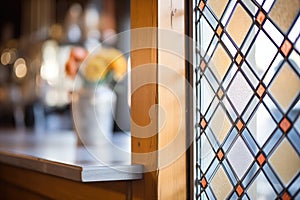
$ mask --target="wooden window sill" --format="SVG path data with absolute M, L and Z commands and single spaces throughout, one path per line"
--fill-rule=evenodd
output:
M 88 150 L 84 147 L 77 146 L 75 134 L 71 131 L 62 131 L 54 133 L 35 133 L 26 131 L 2 130 L 0 133 L 0 163 L 6 164 L 35 171 L 64 178 L 75 181 L 84 182 L 120 181 L 123 180 L 133 180 L 142 179 L 143 173 L 143 165 L 131 164 L 130 147 L 130 136 L 123 133 L 114 134 L 113 143 L 118 146 L 129 151 L 125 154 L 121 154 L 117 151 L 105 147 L 101 148 L 101 152 L 109 154 L 109 159 L 102 163 L 90 154 Z

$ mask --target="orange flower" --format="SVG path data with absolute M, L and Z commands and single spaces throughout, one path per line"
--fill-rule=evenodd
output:
M 65 70 L 66 70 L 66 74 L 70 76 L 71 78 L 75 78 L 76 75 L 78 71 L 80 65 L 83 60 L 87 57 L 88 53 L 84 48 L 80 47 L 75 47 L 71 49 L 70 55 L 66 63 Z
M 88 82 L 96 83 L 104 79 L 109 72 L 112 71 L 114 80 L 118 80 L 126 73 L 127 67 L 127 63 L 126 59 L 120 51 L 114 48 L 102 48 L 96 51 L 87 57 L 88 53 L 85 49 L 80 47 L 76 47 L 71 50 L 69 58 L 66 63 L 65 67 L 67 75 L 73 78 L 77 75 L 79 68 L 80 64 L 87 58 L 85 62 L 83 67 L 80 72 L 81 72 L 85 80 L 90 81 Z

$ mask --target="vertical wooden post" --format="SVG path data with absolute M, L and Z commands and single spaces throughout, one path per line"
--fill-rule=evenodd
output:
M 186 146 L 185 117 L 186 113 L 185 88 L 185 64 L 184 33 L 185 29 L 184 22 L 184 1 L 178 0 L 172 0 L 172 6 L 177 9 L 177 14 L 171 19 L 170 1 L 160 0 L 131 0 L 131 61 L 132 67 L 131 82 L 132 88 L 138 88 L 131 94 L 131 115 L 132 121 L 131 125 L 132 141 L 132 159 L 134 163 L 144 164 L 146 172 L 143 180 L 133 182 L 132 189 L 132 199 L 184 199 L 187 197 L 186 156 Z M 139 86 L 141 80 L 150 80 L 150 84 Z M 134 29 L 152 27 L 156 29 L 151 29 L 136 31 Z M 142 72 L 136 73 L 136 71 L 139 67 L 143 68 Z M 151 126 L 151 129 L 141 129 L 141 127 Z M 175 84 L 177 93 L 172 91 Z M 165 42 L 170 43 L 167 47 Z M 160 31 L 163 29 L 168 31 Z
M 132 139 L 132 152 L 133 154 L 132 159 L 134 163 L 140 163 L 145 165 L 146 172 L 150 166 L 155 167 L 157 164 L 157 158 L 156 153 L 158 146 L 158 138 L 157 134 L 152 134 L 152 137 L 144 137 L 141 135 L 147 135 L 150 133 L 146 133 L 137 132 L 140 130 L 135 126 L 146 126 L 151 123 L 153 127 L 151 131 L 157 131 L 157 111 L 154 110 L 151 120 L 148 114 L 151 106 L 158 104 L 158 90 L 156 84 L 149 84 L 140 87 L 135 85 L 139 82 L 138 79 L 146 79 L 147 77 L 154 81 L 157 81 L 157 73 L 156 66 L 150 68 L 147 74 L 135 73 L 131 73 L 131 88 L 138 87 L 138 89 L 131 94 L 131 117 L 132 121 L 131 125 Z M 157 38 L 156 31 L 132 31 L 131 38 L 131 57 L 132 71 L 141 66 L 147 65 L 150 63 L 154 64 L 157 63 Z M 157 0 L 131 0 L 131 29 L 150 27 L 157 28 Z M 156 170 L 155 171 L 151 171 L 144 174 L 144 179 L 139 181 L 134 181 L 132 187 L 132 199 L 157 199 L 157 186 L 158 174 Z M 135 155 L 142 153 L 150 153 L 154 152 L 151 157 L 136 157 Z M 155 48 L 138 48 L 144 46 L 142 45 L 152 46 Z

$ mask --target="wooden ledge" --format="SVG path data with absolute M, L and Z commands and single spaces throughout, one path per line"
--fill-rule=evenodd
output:
M 8 131 L 0 131 L 0 163 L 7 164 L 39 172 L 64 178 L 71 180 L 83 182 L 92 182 L 111 181 L 132 180 L 141 179 L 143 175 L 143 166 L 141 165 L 131 164 L 130 145 L 130 135 L 123 133 L 114 134 L 113 141 L 112 139 L 113 144 L 103 146 L 99 151 L 102 156 L 99 157 L 92 154 L 98 153 L 98 150 L 88 149 L 84 147 L 78 147 L 77 145 L 75 134 L 70 131 L 66 131 L 54 133 L 36 133 L 25 131 L 19 132 L 10 130 Z

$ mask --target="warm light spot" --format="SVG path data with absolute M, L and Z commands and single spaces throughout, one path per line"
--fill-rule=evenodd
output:
M 92 7 L 90 7 L 86 9 L 85 19 L 85 23 L 88 28 L 97 28 L 99 24 L 99 14 L 96 8 Z
M 63 30 L 61 25 L 57 24 L 55 24 L 51 26 L 50 31 L 50 36 L 56 39 L 60 39 L 61 38 L 63 34 Z
M 27 72 L 27 68 L 25 60 L 22 58 L 20 58 L 16 60 L 14 64 L 14 71 L 17 78 L 24 78 L 26 76 Z
M 1 63 L 4 65 L 8 65 L 9 64 L 11 60 L 11 56 L 9 52 L 4 52 L 1 56 Z
M 27 68 L 26 64 L 20 63 L 22 64 L 18 64 L 15 69 L 15 73 L 16 77 L 21 78 L 25 77 L 27 73 Z
M 49 90 L 51 91 L 48 91 L 45 97 L 45 103 L 49 106 L 55 106 L 58 102 L 59 97 L 57 91 L 53 90 Z

